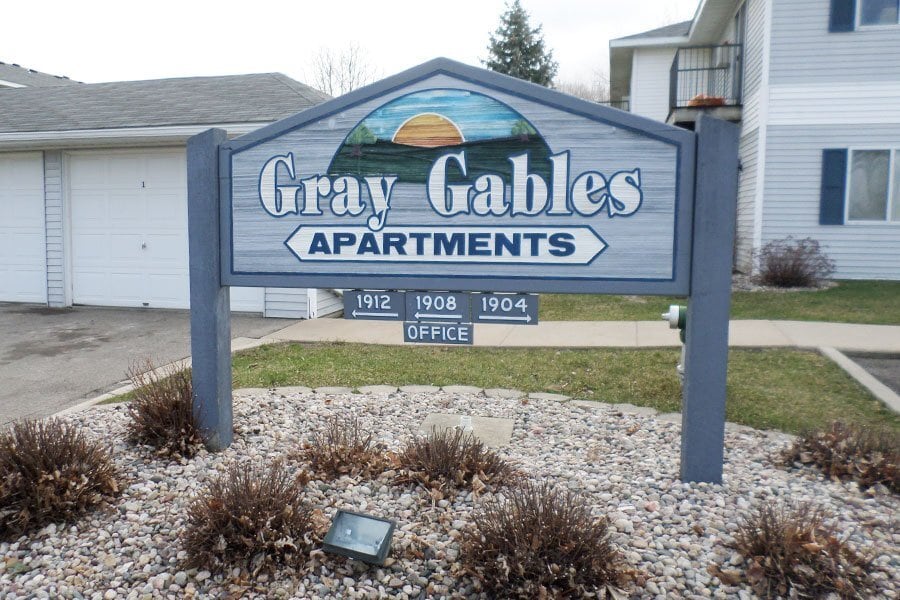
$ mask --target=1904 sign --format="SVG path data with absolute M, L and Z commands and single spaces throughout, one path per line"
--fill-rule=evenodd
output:
M 696 133 L 584 101 L 529 83 L 443 59 L 437 59 L 228 142 L 222 130 L 211 130 L 188 141 L 193 376 L 196 406 L 209 448 L 226 447 L 231 440 L 228 286 L 317 287 L 371 290 L 423 290 L 419 292 L 366 292 L 354 297 L 355 318 L 406 319 L 406 339 L 463 343 L 471 342 L 471 322 L 535 322 L 536 302 L 528 292 L 689 295 L 685 372 L 682 477 L 689 480 L 721 481 L 729 291 L 736 194 L 737 129 L 731 124 L 700 118 Z M 512 293 L 493 300 L 466 292 Z

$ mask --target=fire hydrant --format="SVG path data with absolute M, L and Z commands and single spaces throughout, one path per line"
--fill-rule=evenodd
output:
M 661 315 L 662 319 L 668 322 L 671 329 L 679 328 L 679 337 L 682 343 L 681 352 L 681 362 L 676 367 L 676 371 L 680 382 L 683 386 L 684 378 L 686 357 L 685 352 L 687 313 L 687 307 L 683 305 L 670 305 L 668 312 Z

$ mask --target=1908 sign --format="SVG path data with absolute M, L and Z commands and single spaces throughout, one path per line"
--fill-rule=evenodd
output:
M 189 141 L 192 343 L 196 400 L 211 448 L 230 444 L 230 360 L 226 344 L 228 286 L 319 287 L 363 290 L 350 298 L 350 318 L 406 320 L 405 337 L 412 341 L 471 342 L 473 322 L 537 323 L 537 292 L 674 295 L 691 297 L 688 325 L 682 477 L 715 482 L 721 478 L 727 317 L 736 186 L 736 128 L 726 123 L 702 118 L 695 133 L 561 94 L 529 83 L 443 59 L 438 59 L 230 141 L 217 129 Z

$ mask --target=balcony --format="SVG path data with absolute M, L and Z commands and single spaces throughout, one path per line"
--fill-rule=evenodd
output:
M 739 44 L 724 44 L 726 45 L 686 47 L 677 50 L 670 72 L 670 110 L 667 122 L 691 129 L 699 116 L 704 113 L 729 121 L 741 121 L 743 66 L 743 47 Z

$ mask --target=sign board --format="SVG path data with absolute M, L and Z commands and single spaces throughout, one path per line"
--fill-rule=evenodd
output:
M 471 345 L 473 341 L 473 327 L 471 323 L 444 323 L 422 322 L 404 322 L 404 341 L 412 343 L 425 343 Z
M 538 296 L 530 294 L 471 294 L 470 303 L 473 323 L 486 323 L 532 325 L 538 325 Z
M 472 323 L 536 318 L 536 306 L 485 299 L 462 292 L 557 292 L 688 296 L 683 397 L 681 477 L 687 481 L 722 482 L 728 319 L 736 206 L 739 127 L 703 116 L 692 132 L 582 100 L 526 82 L 439 58 L 230 141 L 222 129 L 212 129 L 188 140 L 188 185 L 193 403 L 208 448 L 226 448 L 232 440 L 229 286 L 255 286 L 423 291 L 354 296 L 356 318 L 404 319 L 404 338 L 417 342 L 472 343 Z
M 223 282 L 228 285 L 525 292 L 596 292 L 642 294 L 686 294 L 689 289 L 694 149 L 694 133 L 658 124 L 649 128 L 647 120 L 511 78 L 439 59 L 222 145 L 220 157 L 223 222 Z
M 366 320 L 380 320 L 403 321 L 405 317 L 405 294 L 401 292 L 366 290 L 346 290 L 344 294 L 344 315 L 345 319 Z

